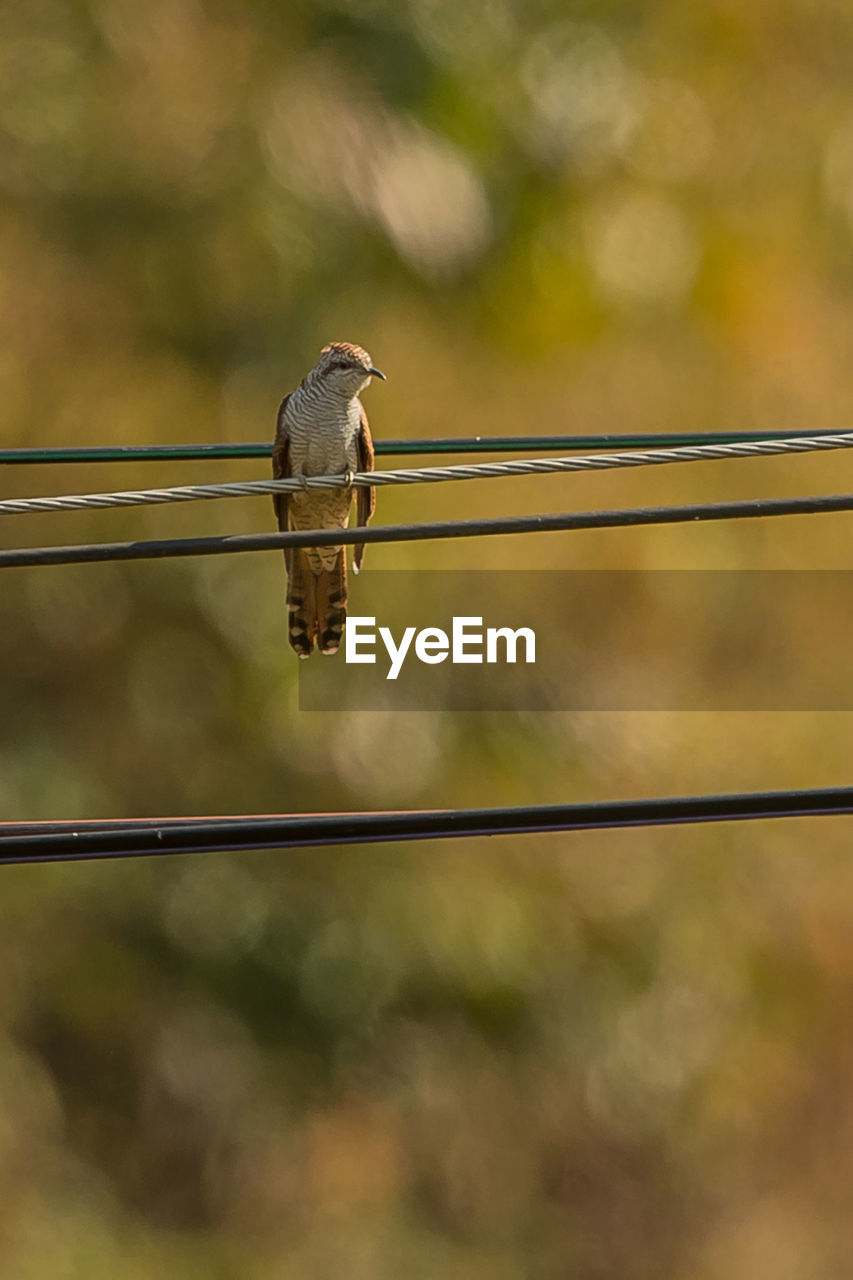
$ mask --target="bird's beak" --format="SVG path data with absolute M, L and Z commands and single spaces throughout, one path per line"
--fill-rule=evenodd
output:
M 384 381 L 387 380 L 384 374 L 378 369 L 374 367 L 370 367 L 367 371 L 369 375 L 376 377 Z

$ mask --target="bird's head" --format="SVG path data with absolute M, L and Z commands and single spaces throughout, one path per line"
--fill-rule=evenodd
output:
M 358 345 L 347 343 L 332 343 L 323 348 L 313 374 L 328 386 L 348 398 L 358 394 L 369 382 L 371 377 L 377 377 L 385 381 L 385 375 L 374 366 L 368 352 Z

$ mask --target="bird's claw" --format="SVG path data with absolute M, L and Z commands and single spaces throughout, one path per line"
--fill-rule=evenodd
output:
M 348 468 L 344 474 L 344 483 L 346 488 L 351 488 L 353 484 L 353 478 L 354 474 L 352 470 Z

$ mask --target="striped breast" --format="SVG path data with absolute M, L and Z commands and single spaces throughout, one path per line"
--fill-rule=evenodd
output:
M 356 396 L 348 401 L 322 394 L 322 388 L 304 384 L 291 394 L 285 411 L 289 438 L 289 465 L 293 476 L 337 474 L 357 469 L 357 438 L 360 427 L 360 404 Z M 344 488 L 291 493 L 289 503 L 290 527 L 302 531 L 323 528 L 347 528 L 353 494 Z M 325 547 L 306 550 L 308 562 L 315 573 L 334 567 L 340 547 Z

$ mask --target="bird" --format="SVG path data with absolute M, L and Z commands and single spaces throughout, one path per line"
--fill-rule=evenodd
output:
M 307 488 L 305 477 L 341 474 L 348 480 L 354 471 L 374 470 L 374 449 L 368 420 L 359 396 L 373 378 L 386 379 L 363 347 L 349 342 L 333 342 L 322 348 L 319 360 L 292 392 L 285 396 L 279 408 L 273 454 L 274 478 L 297 477 L 303 479 L 303 490 L 278 493 L 272 498 L 280 530 L 347 529 L 354 492 L 351 482 L 334 489 Z M 347 577 L 343 546 L 325 546 L 312 548 L 285 548 L 284 554 L 287 577 L 288 639 L 300 659 L 308 659 L 316 643 L 323 654 L 332 655 L 339 649 L 346 617 Z M 375 511 L 375 488 L 359 485 L 356 495 L 356 525 L 365 527 Z M 357 575 L 363 562 L 364 544 L 354 545 L 353 570 Z

